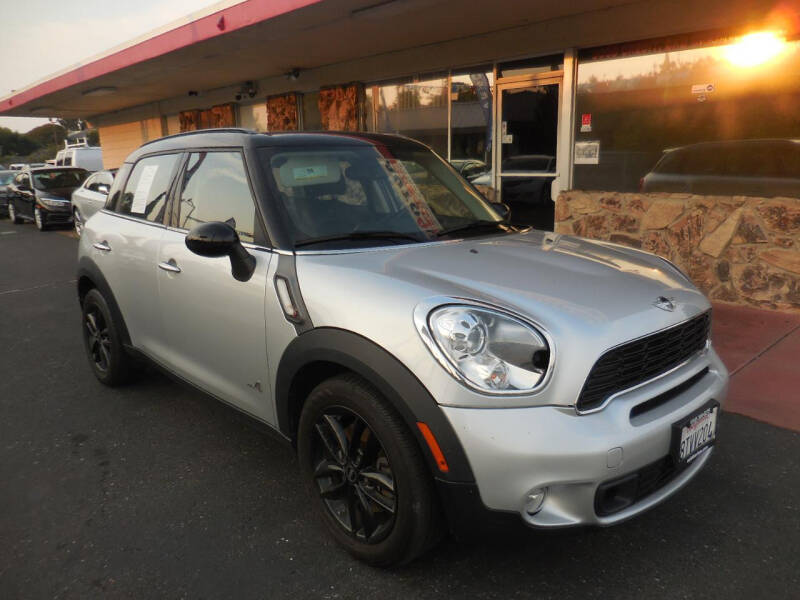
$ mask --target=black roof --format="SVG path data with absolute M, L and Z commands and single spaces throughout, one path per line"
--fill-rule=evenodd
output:
M 356 132 L 280 132 L 264 133 L 241 128 L 218 128 L 192 131 L 163 137 L 146 143 L 128 157 L 125 162 L 135 162 L 141 155 L 172 150 L 211 147 L 237 147 L 248 146 L 252 147 L 333 146 L 364 146 L 385 145 L 397 147 L 398 145 L 425 148 L 421 143 L 403 136 L 387 134 Z

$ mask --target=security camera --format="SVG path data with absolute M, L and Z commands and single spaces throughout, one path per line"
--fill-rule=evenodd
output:
M 191 91 L 188 91 L 188 96 L 193 97 L 197 96 L 199 95 L 197 91 L 193 90 L 189 90 Z
M 240 93 L 236 93 L 235 96 L 235 101 L 238 102 L 242 100 L 242 94 Z
M 298 79 L 300 75 L 300 71 L 298 68 L 294 68 L 286 74 L 287 78 L 288 79 L 294 81 Z

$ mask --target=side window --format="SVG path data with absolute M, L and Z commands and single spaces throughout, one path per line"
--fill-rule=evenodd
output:
M 93 191 L 97 191 L 97 185 L 99 184 L 99 180 L 97 175 L 93 175 L 87 179 L 84 186 L 87 190 Z
M 114 179 L 106 201 L 105 208 L 109 210 L 116 211 L 116 208 L 119 203 L 122 193 L 122 185 L 126 180 L 131 168 L 131 163 L 124 163 L 118 170 L 117 175 Z
M 63 162 L 63 166 L 72 166 L 72 153 L 67 153 L 64 155 Z
M 162 222 L 167 203 L 170 183 L 180 154 L 167 154 L 142 158 L 135 165 L 125 185 L 124 190 L 118 200 L 114 200 L 117 213 L 143 218 L 149 221 L 158 223 Z
M 254 242 L 255 234 L 255 208 L 241 154 L 234 151 L 222 151 L 218 152 L 194 152 L 189 156 L 180 191 L 178 226 L 185 229 L 190 229 L 200 223 L 219 221 L 227 223 L 236 230 L 241 240 L 247 242 Z

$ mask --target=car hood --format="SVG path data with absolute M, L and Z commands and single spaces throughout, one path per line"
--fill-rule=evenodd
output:
M 44 190 L 37 190 L 36 193 L 39 198 L 50 198 L 58 200 L 71 200 L 71 193 L 78 188 L 77 187 L 55 188 Z
M 346 328 L 383 344 L 406 346 L 412 343 L 406 333 L 411 327 L 414 308 L 423 301 L 451 298 L 479 301 L 516 313 L 540 326 L 550 335 L 559 352 L 581 356 L 577 368 L 587 370 L 606 349 L 686 320 L 711 308 L 707 299 L 675 269 L 657 256 L 613 244 L 534 230 L 523 233 L 477 238 L 435 244 L 384 248 L 342 253 L 299 254 L 296 260 L 301 291 L 314 325 Z M 654 306 L 661 296 L 674 300 L 673 311 Z

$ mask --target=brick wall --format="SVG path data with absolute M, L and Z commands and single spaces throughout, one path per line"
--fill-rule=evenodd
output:
M 758 198 L 739 196 L 698 196 L 686 194 L 652 194 L 569 191 L 559 194 L 555 209 L 555 232 L 606 240 L 641 249 L 666 257 L 679 265 L 711 299 L 780 310 L 800 311 L 800 198 Z

